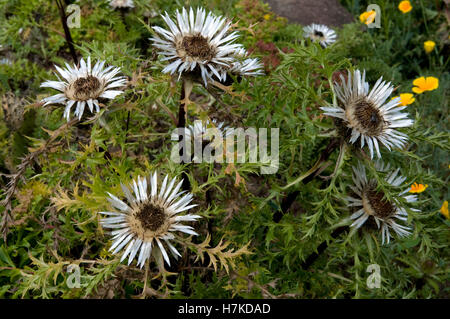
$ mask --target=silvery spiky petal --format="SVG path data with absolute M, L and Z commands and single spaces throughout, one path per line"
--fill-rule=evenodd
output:
M 133 0 L 109 0 L 109 5 L 114 8 L 134 8 L 134 5 Z
M 98 100 L 99 98 L 112 99 L 124 92 L 116 89 L 126 84 L 126 77 L 116 75 L 120 72 L 120 68 L 111 66 L 104 68 L 105 61 L 98 61 L 91 69 L 91 59 L 89 55 L 86 63 L 83 58 L 80 61 L 80 67 L 74 66 L 72 67 L 66 63 L 66 68 L 61 68 L 55 65 L 55 67 L 62 79 L 57 75 L 59 81 L 47 81 L 41 84 L 41 87 L 49 87 L 63 92 L 43 99 L 42 102 L 45 102 L 44 106 L 50 104 L 65 104 L 66 106 L 64 113 L 64 117 L 69 121 L 71 107 L 76 105 L 75 116 L 81 119 L 86 105 L 91 112 L 98 112 L 100 111 Z
M 207 15 L 203 8 L 198 8 L 195 13 L 191 7 L 188 12 L 184 7 L 181 12 L 176 11 L 176 21 L 172 20 L 166 12 L 162 17 L 169 28 L 167 30 L 157 26 L 153 27 L 158 36 L 150 38 L 153 42 L 153 46 L 160 50 L 160 54 L 165 56 L 162 60 L 171 62 L 162 71 L 171 74 L 178 73 L 179 77 L 185 72 L 198 72 L 203 80 L 205 85 L 215 77 L 221 81 L 220 71 L 222 67 L 230 68 L 235 59 L 234 55 L 237 50 L 242 47 L 241 44 L 233 44 L 238 36 L 237 32 L 229 32 L 232 23 L 225 18 L 209 13 Z
M 224 68 L 223 73 L 222 77 L 225 81 L 227 71 L 228 72 L 236 75 L 243 76 L 253 76 L 264 75 L 263 66 L 257 58 L 247 58 L 248 54 L 244 48 L 240 48 L 242 49 L 237 50 L 235 54 L 236 60 L 232 64 L 231 68 L 228 70 Z
M 190 205 L 194 195 L 180 190 L 183 181 L 176 183 L 176 178 L 169 180 L 167 174 L 158 189 L 157 173 L 155 172 L 147 178 L 139 177 L 131 183 L 130 189 L 121 183 L 123 192 L 126 198 L 126 202 L 109 193 L 108 200 L 117 211 L 103 212 L 99 213 L 108 216 L 101 220 L 102 227 L 112 229 L 111 234 L 113 243 L 109 250 L 116 254 L 123 250 L 121 261 L 128 257 L 128 266 L 137 255 L 137 265 L 142 268 L 155 250 L 159 250 L 166 263 L 170 265 L 169 256 L 166 249 L 177 259 L 180 255 L 170 241 L 176 237 L 175 233 L 180 232 L 192 235 L 199 235 L 190 227 L 181 223 L 195 221 L 201 216 L 189 214 L 178 215 L 198 205 Z
M 307 26 L 303 28 L 305 38 L 309 38 L 313 41 L 318 41 L 323 48 L 324 48 L 335 42 L 336 42 L 336 36 L 337 38 L 335 31 L 329 28 L 325 25 L 320 24 L 316 24 L 312 24 Z
M 207 119 L 206 121 L 195 120 L 193 125 L 189 125 L 188 129 L 185 132 L 187 141 L 193 138 L 194 146 L 194 156 L 192 160 L 196 162 L 202 158 L 203 154 L 203 142 L 208 142 L 209 146 L 217 150 L 223 146 L 223 139 L 233 131 L 228 127 L 224 127 L 224 122 L 217 122 L 215 119 L 211 120 Z M 198 156 L 197 151 L 200 151 L 200 156 Z
M 341 105 L 321 107 L 325 114 L 342 120 L 351 131 L 350 143 L 354 143 L 360 138 L 361 144 L 361 149 L 366 144 L 368 145 L 371 158 L 373 158 L 374 150 L 380 159 L 379 141 L 390 150 L 393 147 L 403 147 L 408 139 L 407 135 L 394 129 L 411 126 L 414 120 L 408 119 L 408 114 L 400 112 L 407 106 L 399 106 L 401 101 L 399 97 L 386 102 L 394 88 L 389 81 L 387 84 L 381 77 L 377 81 L 371 91 L 369 91 L 369 85 L 365 80 L 365 70 L 362 74 L 358 69 L 353 74 L 349 71 L 347 80 L 341 75 L 341 84 L 335 83 L 334 88 Z
M 220 136 L 224 136 L 224 132 L 228 130 L 228 127 L 224 127 L 224 122 L 219 122 L 215 119 L 211 120 L 207 119 L 206 121 L 195 120 L 193 125 L 189 125 L 188 129 L 186 134 L 189 139 L 192 135 L 195 138 L 208 139 L 212 138 L 211 134 L 207 133 L 217 133 L 213 131 L 215 128 Z
M 0 65 L 11 65 L 13 64 L 11 60 L 7 58 L 1 58 L 0 61 Z
M 242 61 L 236 61 L 233 65 L 229 72 L 233 74 L 236 74 L 242 76 L 251 76 L 264 75 L 263 67 L 258 58 L 249 58 Z
M 348 205 L 356 210 L 347 220 L 353 220 L 352 227 L 360 228 L 369 218 L 373 218 L 377 226 L 382 232 L 382 244 L 390 242 L 390 228 L 400 237 L 409 236 L 412 228 L 399 224 L 398 221 L 406 221 L 408 214 L 404 208 L 385 199 L 382 191 L 376 189 L 377 184 L 375 180 L 369 180 L 366 174 L 364 166 L 359 162 L 357 167 L 353 167 L 353 176 L 354 186 L 349 186 L 353 192 L 355 197 L 347 197 Z M 375 167 L 379 171 L 384 171 L 389 172 L 385 179 L 388 184 L 397 187 L 404 183 L 406 178 L 399 175 L 399 169 L 393 170 L 389 170 L 389 165 L 385 166 L 381 162 L 377 162 Z M 408 204 L 417 201 L 417 195 L 408 195 L 409 187 L 397 196 L 404 198 Z M 418 210 L 410 208 L 414 211 Z

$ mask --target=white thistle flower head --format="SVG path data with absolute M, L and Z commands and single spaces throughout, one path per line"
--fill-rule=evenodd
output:
M 234 54 L 243 45 L 233 43 L 239 35 L 236 31 L 230 33 L 231 23 L 232 22 L 221 16 L 216 16 L 211 12 L 207 14 L 203 8 L 198 8 L 195 13 L 193 8 L 189 8 L 189 13 L 184 7 L 181 12 L 176 11 L 176 22 L 172 20 L 166 12 L 162 17 L 167 25 L 169 30 L 156 26 L 152 28 L 158 34 L 150 39 L 153 41 L 153 46 L 160 50 L 159 54 L 164 55 L 163 61 L 167 61 L 171 62 L 161 72 L 171 74 L 178 73 L 179 78 L 185 73 L 198 74 L 202 78 L 205 85 L 215 77 L 220 80 L 223 78 L 219 72 L 224 68 L 230 68 L 235 59 Z
M 147 178 L 139 177 L 131 183 L 131 190 L 121 183 L 122 188 L 128 203 L 109 193 L 108 201 L 119 211 L 101 212 L 99 213 L 109 216 L 101 220 L 102 227 L 112 229 L 111 234 L 113 243 L 109 250 L 114 254 L 118 253 L 126 246 L 121 258 L 121 263 L 128 255 L 128 266 L 137 255 L 137 265 L 141 268 L 156 250 L 160 252 L 166 262 L 170 267 L 170 261 L 167 249 L 176 259 L 181 256 L 177 250 L 170 241 L 178 237 L 176 232 L 186 233 L 190 235 L 199 235 L 190 227 L 181 223 L 195 221 L 202 216 L 189 214 L 178 215 L 198 205 L 189 205 L 193 198 L 193 195 L 180 190 L 183 180 L 175 186 L 176 177 L 169 182 L 168 176 L 166 175 L 158 191 L 157 172 L 155 172 Z
M 134 8 L 134 4 L 133 0 L 110 0 L 109 3 L 110 6 L 114 8 Z
M 358 69 L 352 73 L 349 71 L 347 80 L 341 75 L 341 84 L 334 83 L 334 87 L 336 95 L 342 105 L 321 107 L 325 114 L 336 118 L 343 122 L 344 126 L 351 131 L 351 136 L 349 141 L 353 144 L 360 138 L 362 149 L 366 143 L 369 148 L 371 158 L 373 158 L 374 149 L 379 159 L 381 156 L 379 142 L 381 143 L 389 150 L 394 147 L 402 148 L 408 139 L 407 135 L 395 129 L 413 125 L 414 120 L 408 119 L 408 114 L 400 112 L 407 106 L 399 106 L 402 99 L 398 98 L 386 101 L 394 89 L 390 82 L 386 83 L 381 76 L 377 81 L 371 91 L 369 91 L 369 85 L 365 80 L 365 70 L 362 74 Z
M 400 224 L 396 221 L 406 221 L 408 214 L 404 208 L 386 199 L 383 191 L 377 189 L 377 183 L 375 179 L 370 179 L 366 176 L 365 167 L 359 162 L 357 167 L 353 167 L 353 180 L 355 185 L 350 187 L 354 194 L 354 197 L 347 196 L 348 206 L 357 209 L 347 220 L 354 220 L 350 227 L 360 228 L 368 219 L 373 219 L 379 230 L 381 227 L 382 237 L 382 244 L 390 242 L 390 228 L 400 237 L 410 236 L 412 228 Z M 386 176 L 385 181 L 390 185 L 396 187 L 400 186 L 406 179 L 406 178 L 398 174 L 400 169 L 390 170 L 388 165 L 386 166 L 382 163 L 377 161 L 375 164 L 377 171 L 383 171 L 388 172 Z M 411 203 L 417 201 L 417 195 L 408 195 L 409 187 L 406 190 L 401 192 L 397 197 L 403 197 L 406 202 Z M 413 211 L 420 211 L 416 209 L 409 208 Z
M 235 62 L 229 72 L 233 74 L 236 74 L 242 76 L 253 76 L 264 75 L 263 66 L 257 58 L 248 58 L 243 61 L 239 61 Z
M 325 25 L 320 24 L 316 24 L 312 24 L 304 27 L 303 29 L 304 33 L 304 37 L 311 39 L 311 41 L 319 42 L 320 45 L 324 48 L 325 48 L 335 42 L 336 42 L 336 36 L 337 38 L 336 32 L 332 29 L 329 28 Z
M 11 60 L 7 58 L 1 58 L 0 61 L 0 65 L 11 65 L 13 64 Z
M 191 138 L 192 136 L 196 139 L 205 139 L 210 140 L 214 137 L 210 134 L 213 129 L 217 129 L 216 133 L 223 137 L 225 131 L 228 131 L 229 127 L 224 127 L 224 122 L 219 122 L 215 119 L 210 120 L 208 118 L 206 121 L 196 120 L 193 125 L 189 125 L 188 129 L 186 133 L 187 138 Z M 208 129 L 212 129 L 209 132 Z
M 211 120 L 207 119 L 206 121 L 197 120 L 185 130 L 186 139 L 190 141 L 193 137 L 194 143 L 201 143 L 202 151 L 201 155 L 207 144 L 214 149 L 219 151 L 219 148 L 223 147 L 223 139 L 227 136 L 232 133 L 232 129 L 226 126 L 224 126 L 224 122 L 217 122 L 215 118 Z M 191 161 L 197 162 L 197 160 L 202 160 L 197 157 L 195 150 L 194 152 L 194 156 Z
M 244 48 L 240 48 L 242 49 L 237 50 L 235 55 L 236 61 L 232 63 L 232 65 L 228 72 L 239 76 L 253 76 L 264 75 L 263 66 L 257 58 L 247 58 L 248 52 Z M 224 70 L 225 75 L 227 70 Z
M 98 98 L 113 99 L 124 91 L 112 89 L 124 86 L 126 83 L 126 76 L 115 76 L 120 72 L 120 68 L 111 66 L 104 68 L 105 61 L 98 61 L 92 69 L 90 55 L 87 59 L 87 63 L 81 58 L 79 69 L 75 64 L 72 68 L 68 63 L 65 63 L 66 68 L 61 68 L 55 65 L 55 68 L 63 79 L 61 80 L 57 74 L 58 81 L 47 81 L 41 84 L 40 87 L 49 87 L 63 92 L 43 99 L 44 105 L 57 103 L 66 105 L 64 113 L 64 117 L 69 121 L 71 107 L 76 103 L 75 115 L 81 120 L 86 104 L 93 113 L 95 108 L 96 113 L 100 111 Z

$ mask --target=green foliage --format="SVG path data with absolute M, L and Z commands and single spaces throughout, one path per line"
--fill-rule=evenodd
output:
M 275 174 L 260 175 L 261 163 L 195 163 L 180 165 L 169 160 L 173 143 L 170 136 L 175 127 L 182 84 L 161 71 L 165 64 L 151 45 L 152 26 L 164 24 L 159 12 L 173 12 L 186 2 L 135 0 L 136 8 L 126 11 L 114 10 L 104 1 L 77 1 L 81 8 L 81 27 L 70 30 L 79 55 L 120 67 L 129 80 L 124 93 L 101 107 L 100 113 L 75 125 L 66 125 L 61 104 L 42 107 L 41 99 L 55 93 L 53 89 L 39 88 L 43 81 L 56 79 L 53 65 L 72 64 L 71 55 L 63 32 L 56 2 L 40 0 L 0 0 L 0 58 L 8 58 L 12 64 L 0 64 L 0 94 L 3 106 L 0 112 L 0 200 L 8 202 L 8 183 L 20 169 L 19 164 L 27 163 L 8 204 L 0 207 L 1 221 L 7 221 L 0 244 L 0 298 L 126 298 L 138 296 L 170 298 L 448 298 L 449 245 L 450 223 L 439 211 L 443 201 L 448 199 L 449 162 L 448 97 L 450 78 L 448 71 L 448 29 L 445 25 L 444 9 L 434 1 L 414 1 L 412 12 L 403 15 L 392 1 L 381 1 L 381 29 L 368 29 L 357 19 L 369 3 L 353 0 L 340 1 L 354 14 L 356 22 L 337 30 L 339 40 L 327 49 L 303 39 L 301 27 L 275 15 L 268 6 L 257 0 L 209 1 L 187 1 L 192 6 L 202 5 L 216 13 L 228 16 L 242 36 L 238 39 L 252 54 L 264 62 L 266 75 L 233 82 L 233 95 L 195 85 L 188 110 L 188 125 L 196 119 L 214 118 L 230 127 L 280 128 L 279 169 Z M 99 224 L 99 211 L 108 211 L 107 191 L 122 197 L 121 185 L 155 170 L 173 176 L 187 174 L 196 206 L 190 212 L 203 216 L 194 226 L 200 237 L 186 237 L 176 244 L 183 257 L 167 269 L 155 259 L 147 270 L 119 262 L 120 257 L 107 252 L 112 243 Z M 336 101 L 332 83 L 347 69 L 365 69 L 371 86 L 381 76 L 395 85 L 395 95 L 411 91 L 413 80 L 421 76 L 439 77 L 439 89 L 414 96 L 416 101 L 405 109 L 416 122 L 413 126 L 402 131 L 410 136 L 407 149 L 383 150 L 383 160 L 400 169 L 407 181 L 395 189 L 385 182 L 386 174 L 376 171 L 373 163 L 352 145 L 336 147 L 323 163 L 318 158 L 338 136 L 332 121 L 323 115 L 319 108 Z M 348 229 L 346 219 L 351 213 L 345 199 L 351 191 L 352 168 L 362 161 L 370 177 L 376 180 L 386 199 L 408 207 L 408 225 L 415 227 L 411 237 L 393 239 L 389 245 L 381 245 L 381 232 L 376 228 Z M 412 207 L 398 197 L 413 182 L 429 185 Z M 368 289 L 366 282 L 369 274 L 366 270 L 370 264 L 379 264 L 381 271 L 381 289 Z M 68 288 L 69 265 L 79 266 L 81 283 L 79 288 Z M 298 195 L 279 221 L 273 219 L 291 193 Z M 436 48 L 429 55 L 422 49 L 425 40 L 435 40 Z M 313 167 L 320 171 L 311 181 L 305 182 Z M 336 235 L 342 225 L 346 230 Z

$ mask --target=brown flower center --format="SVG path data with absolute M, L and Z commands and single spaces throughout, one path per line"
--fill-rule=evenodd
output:
M 320 38 L 324 37 L 324 34 L 320 31 L 316 31 L 318 30 L 314 31 L 314 36 L 318 38 Z
M 365 134 L 375 136 L 373 135 L 378 135 L 382 132 L 384 128 L 385 122 L 379 110 L 375 106 L 374 104 L 363 97 L 361 97 L 352 102 L 351 104 L 346 107 L 346 112 L 348 111 L 351 113 L 349 119 L 351 123 L 353 120 L 352 126 L 357 127 Z
M 202 36 L 198 35 L 192 36 L 187 36 L 183 38 L 182 43 L 182 47 L 188 56 L 205 60 L 211 60 L 214 55 L 214 50 L 209 44 L 207 39 Z
M 393 216 L 396 210 L 395 206 L 393 205 L 387 200 L 383 198 L 385 194 L 381 191 L 376 191 L 374 187 L 370 187 L 363 191 L 362 201 L 365 212 L 376 217 L 383 219 L 389 218 L 389 217 Z
M 161 226 L 165 224 L 167 218 L 164 209 L 151 203 L 145 203 L 136 214 L 136 217 L 140 222 L 142 226 L 145 230 L 149 230 L 153 232 L 157 231 Z
M 85 101 L 91 99 L 97 99 L 102 89 L 102 84 L 99 79 L 91 75 L 86 76 L 88 77 L 81 77 L 76 80 L 70 85 L 68 87 L 66 91 L 66 95 L 71 99 L 81 101 Z

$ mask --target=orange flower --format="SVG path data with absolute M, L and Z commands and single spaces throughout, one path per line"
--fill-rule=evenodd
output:
M 422 77 L 415 79 L 413 82 L 414 87 L 412 89 L 413 92 L 419 94 L 423 93 L 425 91 L 431 91 L 437 89 L 439 85 L 439 81 L 437 78 L 433 77 Z
M 367 25 L 371 24 L 374 20 L 376 15 L 376 13 L 373 9 L 372 11 L 368 11 L 363 13 L 359 16 L 359 18 L 361 22 L 366 24 Z
M 410 1 L 401 1 L 398 6 L 398 8 L 401 12 L 405 14 L 406 13 L 412 10 L 412 7 Z
M 415 100 L 414 95 L 410 93 L 401 93 L 400 96 L 393 97 L 392 99 L 394 99 L 400 97 L 401 101 L 401 104 L 398 106 L 406 106 L 412 104 Z
M 440 212 L 448 219 L 450 219 L 448 205 L 448 201 L 444 201 L 442 207 L 440 208 Z
M 411 189 L 409 192 L 412 193 L 420 193 L 424 191 L 428 186 L 427 184 L 423 185 L 424 184 L 419 184 L 416 182 L 412 184 Z

